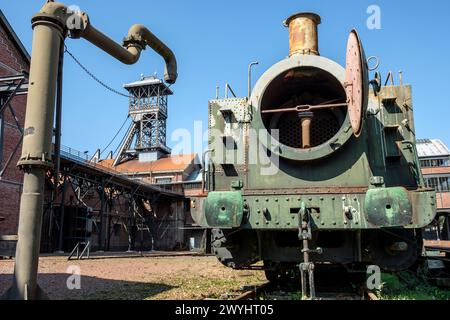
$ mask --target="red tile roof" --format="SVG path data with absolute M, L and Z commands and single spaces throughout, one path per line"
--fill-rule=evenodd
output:
M 112 169 L 124 173 L 136 173 L 159 172 L 183 172 L 191 166 L 194 162 L 198 155 L 194 154 L 170 155 L 162 158 L 156 161 L 150 162 L 141 162 L 137 159 L 128 161 L 121 163 Z M 112 168 L 113 161 L 115 160 L 110 159 L 106 160 L 99 161 L 99 165 L 103 166 L 107 168 Z

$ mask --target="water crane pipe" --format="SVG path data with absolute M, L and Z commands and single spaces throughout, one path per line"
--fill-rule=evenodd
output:
M 124 46 L 121 46 L 117 43 L 91 25 L 86 17 L 87 24 L 86 28 L 81 34 L 82 37 L 125 64 L 134 64 L 139 60 L 142 50 L 144 50 L 147 45 L 164 58 L 166 65 L 164 78 L 167 83 L 172 84 L 176 82 L 177 76 L 177 62 L 174 53 L 160 40 L 149 30 L 145 26 L 138 24 L 132 26 L 129 31 L 128 35 L 124 41 Z
M 24 172 L 24 181 L 20 209 L 19 226 L 13 282 L 12 286 L 3 298 L 15 300 L 33 300 L 47 298 L 37 284 L 38 263 L 40 247 L 43 210 L 45 175 L 47 170 L 52 169 L 52 139 L 57 81 L 58 67 L 60 59 L 60 49 L 67 36 L 74 39 L 84 38 L 120 61 L 126 64 L 132 64 L 138 61 L 142 50 L 148 45 L 164 58 L 166 65 L 165 80 L 169 83 L 175 83 L 177 76 L 177 64 L 173 52 L 146 28 L 140 25 L 132 26 L 122 46 L 118 44 L 92 26 L 86 13 L 75 13 L 63 4 L 49 0 L 32 19 L 33 35 L 33 43 L 23 144 L 21 157 L 18 165 Z

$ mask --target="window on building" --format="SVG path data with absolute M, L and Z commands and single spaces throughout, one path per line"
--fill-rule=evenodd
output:
M 439 178 L 439 185 L 440 191 L 445 192 L 449 192 L 450 190 L 450 178 L 448 177 L 442 177 L 444 178 Z
M 436 178 L 438 177 L 434 177 L 432 178 L 425 178 L 425 183 L 427 187 L 432 188 L 439 192 L 450 192 L 450 177 L 444 177 Z
M 438 182 L 437 178 L 426 178 L 425 181 L 426 186 L 433 189 L 437 190 Z
M 441 158 L 439 159 L 431 159 L 421 160 L 420 162 L 422 167 L 446 167 L 450 166 L 450 159 L 448 158 Z
M 168 184 L 172 183 L 172 178 L 157 178 L 156 180 L 156 184 Z

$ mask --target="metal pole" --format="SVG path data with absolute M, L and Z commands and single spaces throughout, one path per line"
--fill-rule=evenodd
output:
M 60 161 L 61 139 L 61 131 L 62 109 L 62 98 L 63 76 L 64 52 L 64 40 L 61 44 L 57 81 L 56 113 L 55 126 L 55 133 L 54 156 L 54 188 L 52 194 L 52 201 L 49 222 L 48 239 L 49 237 L 48 246 L 50 252 L 52 249 L 53 221 L 55 215 L 55 207 L 54 203 L 57 197 L 59 181 L 60 169 Z M 60 243 L 59 247 L 62 245 Z
M 252 98 L 251 97 L 252 87 L 252 67 L 259 64 L 260 63 L 256 61 L 251 63 L 250 63 L 248 67 L 248 99 Z
M 63 243 L 64 241 L 64 230 L 65 210 L 65 200 L 67 184 L 67 176 L 64 176 L 63 181 L 63 188 L 61 198 L 62 196 L 60 207 L 60 228 L 59 235 L 58 250 L 60 253 L 64 253 Z
M 21 200 L 18 239 L 15 264 L 13 285 L 7 294 L 7 298 L 15 300 L 34 300 L 46 297 L 37 284 L 38 260 L 40 249 L 44 194 L 45 172 L 52 167 L 51 151 L 57 76 L 58 70 L 60 49 L 63 39 L 63 30 L 56 22 L 49 19 L 43 20 L 38 17 L 33 22 L 34 31 L 33 36 L 33 53 L 30 74 L 30 83 L 28 95 L 22 156 L 18 164 L 24 171 L 24 184 Z
M 312 121 L 313 113 L 307 112 L 305 113 L 299 113 L 299 116 L 301 120 L 302 140 L 302 149 L 306 149 L 311 147 L 311 125 Z
M 134 209 L 132 206 L 132 201 L 130 198 L 128 201 L 129 208 L 128 225 L 127 229 L 128 237 L 128 248 L 127 252 L 132 252 L 132 235 L 133 221 L 133 217 L 135 214 Z
M 63 81 L 63 77 L 64 55 L 64 41 L 61 45 L 60 57 L 60 61 L 58 70 L 57 93 L 56 111 L 55 132 L 55 175 L 60 173 L 60 162 L 61 140 L 61 133 L 62 113 Z
M 235 97 L 236 99 L 237 96 L 231 86 L 228 84 L 228 87 L 229 93 L 230 91 L 234 98 Z
M 106 246 L 106 251 L 110 251 L 110 247 L 111 229 L 111 217 L 112 209 L 111 202 L 108 198 L 107 204 L 108 211 L 107 209 L 107 221 Z
M 98 236 L 98 250 L 101 251 L 103 250 L 103 242 L 104 222 L 104 218 L 105 202 L 105 198 L 104 183 L 102 183 L 100 193 L 100 203 L 101 201 L 100 210 L 100 226 Z

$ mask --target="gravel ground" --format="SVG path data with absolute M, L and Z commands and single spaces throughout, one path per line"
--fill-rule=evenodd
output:
M 146 299 L 157 300 L 193 300 L 207 298 L 218 298 L 223 294 L 238 289 L 243 285 L 251 285 L 265 281 L 264 274 L 260 271 L 236 271 L 225 267 L 219 263 L 215 257 L 199 257 L 127 258 L 97 259 L 78 261 L 69 261 L 64 257 L 41 257 L 39 271 L 39 284 L 52 300 L 90 300 L 101 299 L 140 300 Z M 0 296 L 11 283 L 14 263 L 12 260 L 0 260 Z M 80 271 L 81 275 L 81 289 L 68 290 L 67 281 L 76 286 L 77 282 L 73 279 L 71 270 Z

